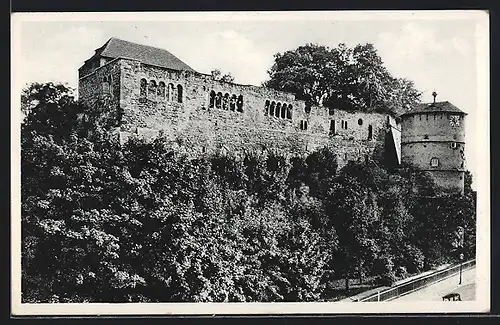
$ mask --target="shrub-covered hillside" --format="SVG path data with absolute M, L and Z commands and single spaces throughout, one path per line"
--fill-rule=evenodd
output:
M 23 99 L 23 108 L 27 114 L 22 126 L 22 302 L 126 302 L 319 301 L 331 298 L 330 284 L 336 280 L 373 277 L 386 284 L 408 273 L 418 272 L 443 262 L 456 260 L 453 237 L 458 223 L 466 228 L 466 255 L 473 258 L 475 250 L 475 197 L 471 190 L 469 177 L 465 196 L 446 196 L 437 194 L 429 176 L 409 171 L 389 172 L 375 162 L 351 163 L 339 171 L 335 163 L 335 153 L 323 148 L 307 157 L 288 158 L 277 155 L 235 157 L 226 155 L 192 157 L 170 150 L 171 146 L 163 137 L 149 143 L 132 139 L 123 146 L 116 145 L 109 131 L 115 124 L 115 117 L 107 115 L 97 108 L 87 108 L 74 101 L 70 90 L 50 84 L 33 86 Z M 417 183 L 425 195 L 417 196 L 412 189 Z

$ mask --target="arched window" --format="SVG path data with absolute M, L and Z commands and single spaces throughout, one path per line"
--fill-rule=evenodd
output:
M 372 125 L 369 125 L 368 128 L 368 140 L 372 140 L 373 136 L 373 129 Z
M 237 109 L 239 112 L 243 112 L 243 95 L 239 95 L 238 97 L 237 104 Z
M 281 113 L 281 118 L 285 119 L 286 118 L 287 108 L 287 104 L 283 104 L 282 106 Z
M 292 104 L 289 104 L 287 108 L 287 119 L 292 119 L 292 110 L 293 108 Z
M 309 114 L 311 110 L 311 103 L 308 101 L 306 101 L 304 109 L 304 112 L 307 114 Z
M 231 97 L 230 104 L 230 109 L 231 111 L 235 111 L 236 107 L 237 98 L 236 95 L 233 94 Z
M 102 80 L 102 90 L 103 94 L 108 95 L 110 92 L 110 83 L 108 78 L 106 77 L 105 76 Z
M 270 107 L 270 116 L 274 116 L 275 112 L 276 103 L 273 101 L 272 100 Z
M 156 90 L 157 86 L 156 81 L 152 80 L 149 82 L 148 89 L 148 97 L 154 99 L 156 94 Z
M 279 101 L 276 106 L 275 115 L 275 117 L 280 117 L 281 105 L 282 105 Z
M 177 101 L 180 103 L 184 102 L 183 101 L 183 87 L 180 85 L 178 85 L 177 88 Z
M 431 166 L 434 167 L 438 167 L 439 165 L 439 159 L 435 157 L 433 157 L 430 162 Z
M 266 116 L 270 114 L 269 113 L 270 101 L 268 100 L 266 100 L 265 105 L 265 114 Z
M 210 97 L 209 108 L 213 108 L 215 104 L 215 101 L 216 95 L 215 91 L 212 90 L 210 93 Z
M 174 85 L 171 83 L 169 83 L 168 88 L 168 99 L 169 101 L 173 101 L 174 97 Z
M 230 94 L 226 93 L 223 98 L 223 108 L 224 110 L 228 110 L 229 106 L 229 95 Z
M 220 92 L 218 92 L 216 98 L 216 102 L 215 104 L 216 108 L 221 108 L 222 97 L 222 93 Z
M 166 87 L 165 83 L 162 81 L 160 81 L 158 87 L 158 97 L 163 100 L 164 98 L 165 100 Z

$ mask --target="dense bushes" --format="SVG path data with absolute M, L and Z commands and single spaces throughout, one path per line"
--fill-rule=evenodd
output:
M 329 298 L 325 289 L 330 281 L 376 275 L 388 285 L 405 271 L 412 273 L 452 258 L 451 239 L 442 233 L 452 233 L 457 221 L 467 227 L 469 245 L 473 243 L 475 216 L 473 193 L 468 189 L 465 197 L 420 198 L 412 190 L 414 184 L 420 182 L 431 191 L 433 187 L 426 178 L 415 173 L 409 178 L 406 172 L 389 173 L 374 162 L 350 163 L 341 170 L 337 170 L 335 154 L 324 148 L 306 157 L 286 157 L 274 154 L 264 156 L 248 155 L 238 158 L 227 155 L 192 157 L 170 149 L 170 143 L 161 137 L 149 143 L 134 138 L 121 147 L 112 140 L 109 130 L 115 125 L 114 117 L 78 105 L 64 92 L 47 103 L 40 95 L 22 125 L 22 293 L 24 302 L 183 301 L 317 301 Z M 48 118 L 57 128 L 40 127 L 40 121 Z M 468 257 L 473 256 L 474 246 L 469 246 Z

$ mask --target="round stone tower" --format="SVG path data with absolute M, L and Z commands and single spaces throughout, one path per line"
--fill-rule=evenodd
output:
M 465 130 L 464 125 L 465 113 L 447 101 L 441 102 L 435 102 L 436 93 L 433 93 L 434 102 L 429 104 L 422 104 L 402 115 L 401 134 L 401 161 L 421 170 L 429 171 L 433 175 L 438 186 L 447 191 L 454 191 L 463 193 L 464 187 L 465 157 L 464 153 L 465 147 Z

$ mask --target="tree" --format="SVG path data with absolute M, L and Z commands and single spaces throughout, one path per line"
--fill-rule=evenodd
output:
M 409 170 L 390 172 L 378 166 L 376 162 L 350 163 L 338 171 L 334 151 L 323 148 L 306 157 L 299 156 L 291 159 L 277 153 L 246 155 L 242 159 L 229 155 L 195 157 L 173 150 L 166 136 L 150 141 L 132 138 L 120 147 L 109 135 L 120 117 L 98 105 L 87 107 L 75 101 L 68 89 L 61 85 L 39 84 L 26 91 L 29 108 L 21 133 L 22 302 L 136 302 L 189 301 L 210 302 L 237 301 L 315 301 L 324 298 L 326 282 L 337 276 L 347 280 L 368 275 L 381 275 L 390 283 L 402 267 L 411 272 L 420 271 L 424 262 L 428 265 L 452 258 L 450 253 L 452 236 L 457 223 L 466 229 L 466 257 L 474 257 L 475 225 L 475 192 L 471 190 L 472 177 L 466 172 L 464 195 L 437 195 L 430 175 Z
M 47 84 L 34 84 L 24 91 L 27 116 L 21 130 L 21 201 L 22 243 L 23 301 L 44 301 L 75 302 L 107 300 L 126 301 L 127 294 L 131 288 L 142 284 L 144 279 L 132 270 L 122 253 L 123 245 L 119 234 L 124 230 L 131 232 L 136 231 L 137 225 L 134 218 L 125 218 L 110 207 L 114 196 L 105 193 L 117 187 L 117 181 L 123 173 L 119 153 L 110 138 L 106 125 L 101 123 L 100 111 L 85 107 L 74 101 L 70 90 L 63 85 Z M 79 117 L 84 114 L 97 123 L 84 124 Z
M 337 173 L 337 158 L 334 152 L 325 147 L 311 153 L 306 159 L 307 167 L 305 174 L 305 182 L 310 188 L 312 196 L 323 198 L 325 197 Z
M 338 237 L 338 245 L 339 249 L 334 254 L 332 260 L 336 265 L 334 266 L 340 275 L 342 275 L 346 283 L 346 291 L 349 290 L 349 279 L 355 277 L 361 277 L 369 271 L 380 250 L 375 235 L 376 207 L 374 196 L 370 193 L 369 189 L 357 180 L 356 177 L 346 173 L 342 173 L 337 179 L 337 181 L 330 190 L 326 204 L 326 208 L 330 215 L 330 227 L 334 228 Z
M 64 85 L 56 85 L 50 82 L 45 84 L 35 83 L 23 89 L 21 97 L 21 108 L 25 116 L 22 130 L 33 130 L 39 133 L 47 134 L 51 134 L 57 137 L 66 136 L 72 131 L 75 131 L 78 123 L 77 116 L 83 112 L 83 107 L 74 100 L 73 89 L 69 88 Z
M 215 69 L 211 71 L 211 73 L 212 79 L 218 81 L 230 83 L 234 83 L 234 77 L 230 74 L 232 73 L 222 74 L 222 73 L 219 69 Z
M 390 110 L 395 112 L 401 114 L 413 108 L 416 104 L 420 102 L 421 94 L 415 87 L 414 82 L 408 79 L 404 78 L 391 78 L 388 83 L 388 92 L 387 97 L 386 104 Z
M 295 93 L 298 98 L 316 105 L 323 105 L 327 107 L 351 110 L 372 111 L 390 111 L 400 114 L 416 105 L 420 99 L 420 93 L 414 87 L 413 83 L 406 79 L 393 77 L 384 65 L 374 46 L 369 43 L 350 48 L 343 44 L 339 44 L 335 49 L 315 44 L 308 44 L 298 47 L 297 49 L 275 54 L 275 61 L 268 73 L 270 78 L 262 85 L 278 90 Z
M 28 115 L 34 107 L 35 108 L 38 104 L 58 103 L 63 97 L 67 96 L 73 98 L 74 89 L 62 84 L 55 84 L 51 82 L 45 83 L 38 83 L 36 82 L 29 85 L 22 90 L 21 95 L 21 109 L 23 114 Z
M 314 44 L 307 44 L 292 51 L 288 51 L 282 54 L 280 53 L 275 54 L 275 63 L 268 72 L 270 79 L 264 83 L 264 86 L 274 89 L 296 93 L 297 98 L 309 101 L 315 104 L 321 104 L 329 91 L 329 85 L 328 76 L 333 75 L 335 67 L 333 65 L 336 60 L 332 57 L 332 53 L 327 47 Z

